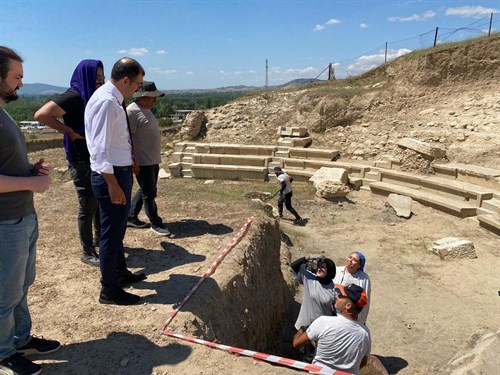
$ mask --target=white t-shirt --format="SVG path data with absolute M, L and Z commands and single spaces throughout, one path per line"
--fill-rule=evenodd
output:
M 292 188 L 290 180 L 290 176 L 285 173 L 283 173 L 279 175 L 278 174 L 277 178 L 281 186 L 282 182 L 285 182 L 286 185 L 284 190 L 283 193 L 283 194 L 287 194 L 292 191 Z
M 352 284 L 357 285 L 361 287 L 366 291 L 368 302 L 368 304 L 364 306 L 358 317 L 358 321 L 363 324 L 365 324 L 367 319 L 368 314 L 371 302 L 371 286 L 370 279 L 367 273 L 359 270 L 355 273 L 351 275 L 350 273 L 346 271 L 344 266 L 336 268 L 336 275 L 333 281 L 335 284 L 339 284 L 345 286 Z
M 355 375 L 359 375 L 360 366 L 362 359 L 370 353 L 371 347 L 371 339 L 369 329 L 357 321 L 350 320 L 340 315 L 338 316 L 322 316 L 315 320 L 309 327 L 306 332 L 310 340 L 317 342 L 316 353 L 312 363 L 327 366 L 333 369 L 347 372 Z

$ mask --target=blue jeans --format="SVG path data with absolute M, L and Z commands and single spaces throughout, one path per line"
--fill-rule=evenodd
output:
M 112 204 L 110 197 L 107 183 L 102 175 L 92 171 L 91 178 L 93 192 L 99 203 L 101 227 L 101 233 L 99 245 L 99 253 L 102 291 L 105 293 L 114 293 L 117 289 L 121 289 L 118 284 L 118 277 L 126 274 L 127 270 L 123 242 L 126 231 L 128 213 L 130 208 L 130 201 L 133 179 L 131 171 L 123 171 L 115 169 L 114 175 L 123 191 L 127 201 L 126 205 L 122 205 Z
M 155 201 L 157 194 L 157 185 L 159 169 L 159 165 L 140 166 L 139 172 L 136 176 L 137 181 L 141 187 L 137 191 L 132 200 L 131 207 L 129 213 L 129 219 L 137 218 L 138 215 L 144 205 L 145 212 L 150 221 L 153 226 L 162 226 L 162 219 L 158 215 L 157 205 Z
M 0 361 L 14 354 L 17 348 L 23 346 L 29 341 L 32 324 L 27 301 L 28 290 L 35 280 L 36 268 L 36 242 L 38 238 L 38 223 L 36 214 L 31 214 L 22 218 L 0 221 Z

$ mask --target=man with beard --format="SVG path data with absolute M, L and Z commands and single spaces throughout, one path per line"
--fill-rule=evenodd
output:
M 16 123 L 3 109 L 3 105 L 18 98 L 17 91 L 22 85 L 23 71 L 22 58 L 10 48 L 0 46 L 0 373 L 30 375 L 42 373 L 41 366 L 27 359 L 24 355 L 52 353 L 60 348 L 60 342 L 31 336 L 31 320 L 27 300 L 28 290 L 35 278 L 36 246 L 38 235 L 38 225 L 33 198 L 33 192 L 45 192 L 50 186 L 49 168 L 41 158 L 35 165 L 29 163 L 24 137 Z

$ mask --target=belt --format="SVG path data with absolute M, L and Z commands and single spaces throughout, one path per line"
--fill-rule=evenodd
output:
M 114 171 L 125 172 L 131 172 L 132 170 L 132 166 L 113 166 Z

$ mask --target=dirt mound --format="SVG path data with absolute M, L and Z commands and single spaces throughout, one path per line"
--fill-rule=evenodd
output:
M 225 106 L 206 111 L 208 132 L 201 141 L 252 144 L 275 144 L 278 138 L 277 131 L 278 126 L 305 126 L 313 140 L 312 147 L 325 147 L 339 149 L 342 158 L 377 159 L 383 155 L 397 153 L 397 140 L 404 137 L 410 137 L 445 148 L 450 161 L 473 163 L 480 165 L 495 167 L 500 156 L 500 120 L 498 114 L 500 104 L 500 34 L 491 37 L 438 47 L 405 55 L 358 78 L 312 84 L 301 88 L 251 94 Z

